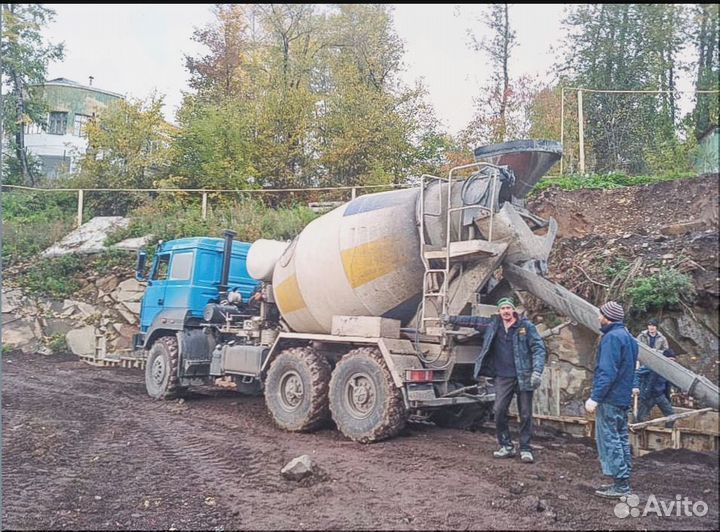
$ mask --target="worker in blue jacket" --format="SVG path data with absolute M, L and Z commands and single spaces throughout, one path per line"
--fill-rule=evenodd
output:
M 536 328 L 530 320 L 517 314 L 514 303 L 511 298 L 503 298 L 497 302 L 498 313 L 489 318 L 476 316 L 442 316 L 443 322 L 474 328 L 483 334 L 483 342 L 475 363 L 474 376 L 477 380 L 479 375 L 495 377 L 495 392 L 494 415 L 496 427 L 496 434 L 500 449 L 492 453 L 495 458 L 510 458 L 516 456 L 516 451 L 510 436 L 508 424 L 508 410 L 513 397 L 517 394 L 517 402 L 520 419 L 520 460 L 530 464 L 535 461 L 531 448 L 532 426 L 532 403 L 533 391 L 541 384 L 546 355 L 545 345 Z
M 593 413 L 597 408 L 596 419 L 596 442 L 603 474 L 613 478 L 612 484 L 602 486 L 594 493 L 599 496 L 609 498 L 618 498 L 631 494 L 630 481 L 632 462 L 629 443 L 628 422 L 628 412 L 631 402 L 633 382 L 639 348 L 637 341 L 626 328 L 624 322 L 624 311 L 621 305 L 613 301 L 609 301 L 600 307 L 599 318 L 602 334 L 598 349 L 591 396 L 585 403 L 585 408 L 588 413 Z
M 675 413 L 672 405 L 667 395 L 667 390 L 669 383 L 665 378 L 654 372 L 645 366 L 642 366 L 636 370 L 633 385 L 633 395 L 638 394 L 639 396 L 637 417 L 636 422 L 641 422 L 647 420 L 652 409 L 657 404 L 664 416 L 669 416 Z M 676 354 L 669 348 L 663 351 L 663 355 L 672 359 Z M 672 428 L 675 421 L 670 421 L 665 424 L 666 428 Z

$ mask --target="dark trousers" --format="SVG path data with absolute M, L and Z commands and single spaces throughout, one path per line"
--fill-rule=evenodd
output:
M 502 446 L 513 446 L 508 425 L 508 410 L 513 397 L 517 395 L 517 405 L 520 418 L 520 449 L 530 451 L 531 447 L 532 427 L 532 403 L 533 391 L 519 391 L 517 378 L 507 377 L 495 377 L 495 391 L 494 416 L 498 443 Z
M 639 401 L 637 418 L 637 422 L 641 422 L 647 420 L 653 407 L 657 404 L 664 416 L 669 416 L 675 413 L 671 403 L 665 395 L 661 394 L 651 398 L 641 398 Z M 670 421 L 664 425 L 668 428 L 672 428 L 674 424 L 674 421 Z

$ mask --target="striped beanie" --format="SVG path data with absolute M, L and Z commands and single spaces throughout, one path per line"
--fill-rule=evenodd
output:
M 609 320 L 615 322 L 624 321 L 624 311 L 621 305 L 620 305 L 614 301 L 608 301 L 600 307 L 600 312 Z
M 514 309 L 516 308 L 514 303 L 512 299 L 510 298 L 504 297 L 506 298 L 501 298 L 497 303 L 497 307 L 499 308 L 505 305 L 509 305 L 510 306 Z

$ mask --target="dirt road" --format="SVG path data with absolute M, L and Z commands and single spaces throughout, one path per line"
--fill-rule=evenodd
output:
M 537 434 L 537 464 L 491 459 L 495 445 L 492 426 L 475 433 L 439 428 L 429 424 L 412 424 L 399 438 L 367 446 L 347 441 L 331 427 L 312 434 L 284 433 L 272 424 L 262 398 L 241 396 L 226 390 L 205 389 L 182 402 L 155 402 L 146 395 L 140 370 L 90 367 L 70 356 L 45 357 L 14 352 L 2 359 L 2 524 L 4 529 L 177 529 L 210 530 L 253 529 L 392 529 L 415 530 L 517 529 L 716 529 L 718 521 L 718 456 L 676 451 L 651 454 L 635 462 L 634 483 L 643 507 L 651 494 L 664 501 L 674 501 L 677 495 L 708 504 L 705 517 L 614 517 L 615 503 L 593 497 L 593 487 L 603 481 L 592 442 L 567 439 L 551 434 Z M 292 457 L 308 453 L 321 471 L 300 483 L 284 480 L 279 471 Z

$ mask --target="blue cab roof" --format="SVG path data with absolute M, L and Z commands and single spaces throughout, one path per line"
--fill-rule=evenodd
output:
M 163 252 L 179 250 L 194 249 L 200 248 L 213 251 L 222 252 L 224 248 L 224 239 L 211 237 L 187 237 L 164 242 L 158 250 Z M 233 240 L 233 252 L 247 252 L 251 244 L 250 243 Z

